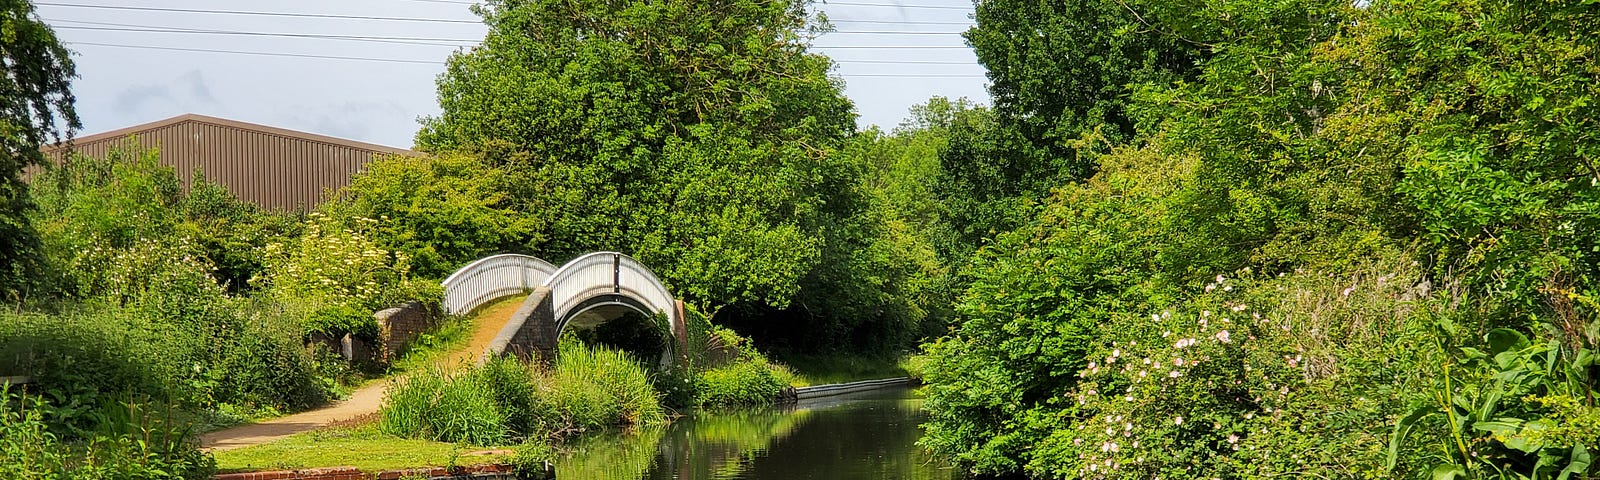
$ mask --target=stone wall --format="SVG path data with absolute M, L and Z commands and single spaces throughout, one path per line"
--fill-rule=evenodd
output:
M 413 340 L 436 327 L 440 316 L 435 309 L 419 302 L 410 302 L 398 307 L 382 310 L 374 313 L 380 329 L 379 344 L 372 349 L 376 359 L 384 363 L 392 360 Z

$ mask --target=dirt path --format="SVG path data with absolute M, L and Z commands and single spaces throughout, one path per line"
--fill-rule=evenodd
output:
M 325 407 L 256 423 L 239 426 L 202 435 L 200 439 L 202 449 L 209 451 L 228 450 L 271 442 L 294 434 L 318 429 L 336 423 L 349 421 L 374 414 L 380 409 L 386 389 L 395 381 L 396 376 L 369 383 L 354 391 L 347 399 Z M 516 297 L 491 305 L 478 313 L 471 339 L 467 346 L 443 356 L 435 362 L 436 366 L 447 369 L 476 361 L 521 304 L 521 297 Z

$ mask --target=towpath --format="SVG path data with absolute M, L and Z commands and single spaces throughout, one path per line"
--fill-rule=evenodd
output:
M 333 424 L 350 421 L 374 414 L 381 408 L 385 390 L 398 378 L 393 376 L 371 382 L 351 393 L 347 399 L 321 408 L 208 433 L 200 436 L 201 448 L 207 451 L 227 450 L 272 442 L 294 434 L 323 428 Z M 476 361 L 521 304 L 521 297 L 516 297 L 488 306 L 477 313 L 471 340 L 468 345 L 441 357 L 434 365 L 446 369 Z

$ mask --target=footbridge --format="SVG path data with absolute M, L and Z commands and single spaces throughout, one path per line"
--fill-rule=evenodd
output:
M 444 289 L 443 310 L 448 314 L 466 314 L 497 299 L 524 293 L 529 294 L 481 358 L 509 354 L 525 359 L 537 358 L 545 362 L 555 357 L 558 336 L 568 327 L 590 327 L 632 312 L 651 318 L 664 318 L 673 340 L 673 351 L 682 352 L 687 336 L 682 302 L 676 299 L 654 273 L 634 258 L 618 252 L 596 252 L 580 256 L 559 267 L 532 256 L 513 254 L 492 255 L 473 262 L 455 272 L 442 282 Z M 672 358 L 664 355 L 663 363 Z

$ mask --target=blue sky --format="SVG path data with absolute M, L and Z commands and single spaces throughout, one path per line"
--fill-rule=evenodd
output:
M 420 117 L 438 112 L 433 84 L 453 46 L 447 40 L 480 40 L 485 30 L 462 0 L 285 0 L 270 2 L 183 0 L 36 0 L 39 12 L 77 55 L 79 79 L 73 84 L 86 135 L 191 112 L 400 147 L 409 147 Z M 962 0 L 842 0 L 815 5 L 830 18 L 837 31 L 815 40 L 816 49 L 840 62 L 836 73 L 846 81 L 846 94 L 856 103 L 860 125 L 897 126 L 910 106 L 937 95 L 988 102 L 983 71 L 957 34 L 971 24 L 972 3 Z M 148 30 L 195 30 L 309 35 L 321 38 L 274 35 L 224 35 L 153 32 Z M 328 35 L 434 39 L 408 43 L 328 39 Z M 220 10 L 324 15 L 328 17 L 208 14 L 197 12 Z M 343 19 L 337 16 L 434 19 L 442 22 Z M 191 51 L 218 50 L 304 55 L 297 57 Z M 353 60 L 349 58 L 402 60 L 398 62 Z

